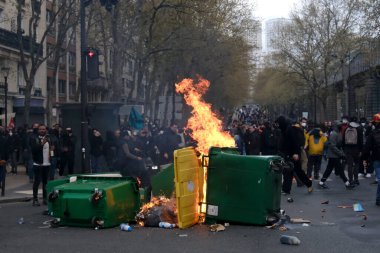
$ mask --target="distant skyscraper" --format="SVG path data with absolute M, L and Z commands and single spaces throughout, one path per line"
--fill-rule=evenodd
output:
M 265 51 L 270 52 L 276 51 L 276 41 L 277 37 L 287 24 L 289 24 L 289 20 L 285 18 L 276 18 L 274 19 L 270 19 L 265 22 Z

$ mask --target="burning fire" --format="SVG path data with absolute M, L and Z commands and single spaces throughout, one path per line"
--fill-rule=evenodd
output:
M 196 149 L 201 153 L 207 155 L 210 147 L 235 147 L 235 140 L 228 134 L 230 133 L 222 131 L 222 121 L 218 119 L 211 109 L 211 105 L 205 102 L 202 98 L 210 86 L 210 82 L 207 80 L 200 77 L 196 84 L 192 79 L 183 79 L 180 83 L 176 84 L 176 92 L 184 95 L 184 98 L 187 104 L 193 108 L 192 115 L 188 121 L 187 128 L 192 130 L 191 137 L 198 143 Z

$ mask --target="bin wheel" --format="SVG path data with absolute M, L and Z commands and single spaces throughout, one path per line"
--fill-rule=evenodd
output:
M 96 192 L 92 195 L 91 199 L 91 201 L 93 204 L 97 204 L 102 197 L 102 194 L 98 192 Z
M 268 215 L 267 219 L 267 223 L 268 225 L 272 225 L 276 223 L 280 220 L 280 215 L 276 213 L 271 213 L 273 214 Z
M 56 192 L 50 192 L 48 196 L 48 200 L 51 202 L 55 201 L 58 197 L 58 193 Z
M 95 228 L 99 228 L 103 227 L 104 222 L 98 217 L 94 216 L 91 221 L 91 223 L 94 227 Z
M 59 221 L 57 219 L 53 219 L 50 223 L 50 227 L 52 228 L 56 228 L 59 227 Z

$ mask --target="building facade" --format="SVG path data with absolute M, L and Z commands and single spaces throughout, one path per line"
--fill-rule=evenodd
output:
M 17 0 L 0 0 L 0 65 L 2 70 L 9 69 L 8 75 L 3 71 L 0 72 L 1 87 L 0 94 L 0 108 L 2 123 L 3 126 L 7 125 L 13 116 L 16 123 L 20 125 L 24 123 L 25 91 L 25 80 L 22 68 L 22 63 L 20 59 L 20 54 L 19 45 L 17 37 Z M 37 72 L 32 91 L 30 115 L 31 121 L 44 122 L 44 117 L 46 102 L 46 63 L 42 63 Z M 23 39 L 23 44 L 27 59 L 31 49 L 29 47 L 29 40 L 30 36 L 28 26 L 28 19 L 31 15 L 31 0 L 22 2 L 23 17 L 21 26 Z M 41 9 L 39 24 L 37 28 L 36 39 L 37 43 L 35 46 L 40 46 L 39 42 L 43 36 L 43 32 L 46 27 L 46 22 L 45 18 L 46 14 L 46 1 L 40 1 Z M 46 47 L 42 45 L 42 49 L 38 54 L 40 58 L 45 54 Z M 4 122 L 5 115 L 5 101 L 7 101 L 7 114 L 8 122 Z M 5 75 L 7 75 L 7 97 L 5 100 Z M 27 64 L 28 69 L 31 67 L 30 60 Z

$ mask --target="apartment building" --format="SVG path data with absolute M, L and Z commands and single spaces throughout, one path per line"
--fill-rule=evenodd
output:
M 0 0 L 0 91 L 0 112 L 3 126 L 8 124 L 4 123 L 5 114 L 5 108 L 7 108 L 7 117 L 9 122 L 12 116 L 18 126 L 24 124 L 25 92 L 25 81 L 20 60 L 20 52 L 17 37 L 17 0 Z M 30 121 L 35 122 L 44 122 L 44 118 L 46 98 L 46 64 L 43 62 L 37 72 L 32 90 L 32 94 L 30 112 Z M 26 0 L 22 3 L 23 17 L 21 27 L 23 38 L 23 44 L 27 58 L 31 49 L 29 47 L 29 39 L 28 18 L 31 14 L 31 0 Z M 45 1 L 40 1 L 41 9 L 39 24 L 37 28 L 36 45 L 38 47 L 45 28 L 45 8 Z M 45 53 L 45 47 L 44 44 L 38 54 L 41 58 Z M 29 60 L 27 67 L 32 67 Z M 5 75 L 7 78 L 7 85 L 5 85 Z M 7 101 L 7 106 L 4 105 Z M 7 87 L 7 93 L 5 90 Z

